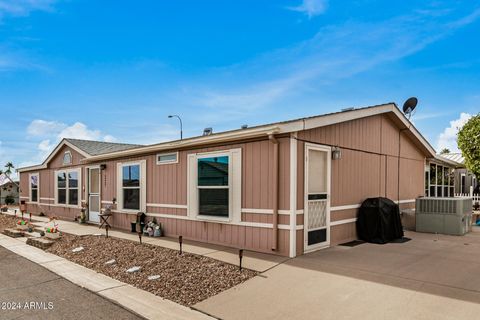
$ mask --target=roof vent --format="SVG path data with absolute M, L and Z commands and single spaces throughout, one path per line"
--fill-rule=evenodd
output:
M 207 136 L 212 134 L 213 132 L 213 130 L 210 126 L 209 128 L 205 128 L 203 132 L 203 136 Z
M 249 125 L 245 124 L 241 126 L 241 129 L 246 129 L 249 127 L 247 126 Z
M 355 109 L 354 107 L 351 107 L 347 108 L 341 109 L 341 112 L 351 111 Z

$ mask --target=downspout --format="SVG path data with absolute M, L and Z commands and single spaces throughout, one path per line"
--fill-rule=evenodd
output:
M 272 142 L 274 147 L 273 164 L 273 169 L 274 173 L 273 178 L 273 219 L 272 223 L 273 241 L 272 251 L 276 251 L 278 242 L 278 215 L 279 181 L 279 143 L 274 134 L 270 132 L 269 137 L 270 142 Z

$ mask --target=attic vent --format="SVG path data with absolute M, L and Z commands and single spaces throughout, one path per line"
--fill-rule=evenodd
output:
M 341 109 L 341 112 L 350 111 L 354 110 L 356 108 L 352 107 L 347 108 Z
M 203 132 L 203 136 L 207 136 L 212 134 L 213 132 L 213 130 L 210 126 L 209 128 L 205 128 Z
M 245 124 L 241 126 L 241 129 L 246 129 L 249 127 L 247 126 L 249 125 Z

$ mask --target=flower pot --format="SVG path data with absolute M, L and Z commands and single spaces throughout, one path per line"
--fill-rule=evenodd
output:
M 28 225 L 17 225 L 17 227 L 16 225 L 17 229 L 23 231 L 28 230 Z
M 46 238 L 53 239 L 58 239 L 60 237 L 60 233 L 59 232 L 53 233 L 46 232 L 45 235 Z
M 161 231 L 161 230 L 159 227 L 158 229 L 156 228 L 154 232 L 154 237 L 160 237 L 162 236 Z

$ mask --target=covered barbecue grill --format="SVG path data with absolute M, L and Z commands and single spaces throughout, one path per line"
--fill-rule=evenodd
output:
M 360 207 L 356 226 L 357 230 L 358 238 L 367 242 L 384 244 L 393 240 L 403 238 L 404 235 L 398 205 L 391 200 L 390 199 L 378 197 L 379 198 L 369 198 L 364 201 Z

